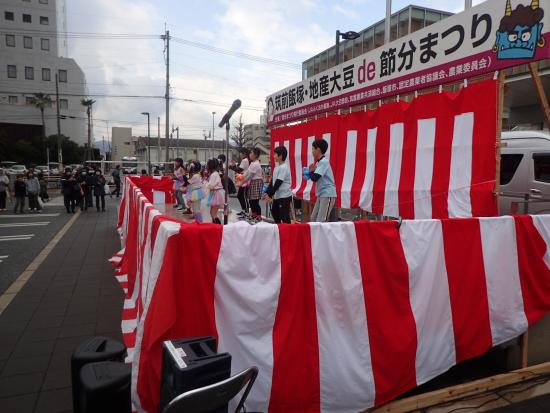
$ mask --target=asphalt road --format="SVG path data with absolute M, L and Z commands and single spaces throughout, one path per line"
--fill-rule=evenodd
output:
M 6 211 L 0 212 L 0 293 L 1 295 L 62 228 L 67 221 L 71 218 L 72 214 L 67 214 L 63 205 L 62 198 L 58 197 L 45 204 L 42 214 L 37 214 L 26 209 L 24 214 L 13 214 L 11 208 Z

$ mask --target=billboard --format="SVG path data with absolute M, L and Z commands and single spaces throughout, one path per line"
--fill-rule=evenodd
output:
M 395 95 L 455 81 L 550 57 L 550 17 L 545 11 L 550 11 L 550 0 L 537 1 L 490 0 L 352 59 L 268 96 L 266 100 L 269 126 L 294 121 L 325 112 L 344 108 Z

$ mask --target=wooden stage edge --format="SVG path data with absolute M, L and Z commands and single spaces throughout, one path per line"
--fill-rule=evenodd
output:
M 501 407 L 550 393 L 550 362 L 540 364 L 450 387 L 390 402 L 378 408 L 364 411 L 370 413 L 401 413 L 420 412 L 441 413 L 455 411 L 462 413 L 481 412 Z

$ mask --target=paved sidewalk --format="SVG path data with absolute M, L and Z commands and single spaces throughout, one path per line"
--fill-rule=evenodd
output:
M 113 275 L 113 267 L 106 261 L 120 248 L 115 230 L 117 213 L 115 200 L 107 198 L 107 213 L 98 213 L 93 210 L 82 213 L 26 284 L 0 316 L 0 413 L 52 412 L 72 412 L 72 402 L 70 372 L 70 359 L 73 349 L 86 338 L 95 335 L 102 335 L 121 340 L 120 323 L 123 294 Z

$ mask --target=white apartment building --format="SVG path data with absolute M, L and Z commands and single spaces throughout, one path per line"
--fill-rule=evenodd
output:
M 28 104 L 34 93 L 42 92 L 50 95 L 53 102 L 51 107 L 45 109 L 46 136 L 57 133 L 55 77 L 59 77 L 59 100 L 61 119 L 61 133 L 79 144 L 87 143 L 86 112 L 80 101 L 87 92 L 86 81 L 83 71 L 73 59 L 67 58 L 66 17 L 65 0 L 3 0 L 0 4 L 0 129 L 3 125 L 13 133 L 17 134 L 18 125 L 41 125 L 40 110 Z

